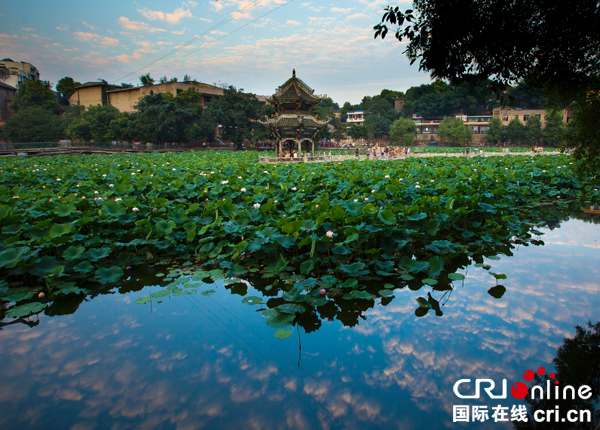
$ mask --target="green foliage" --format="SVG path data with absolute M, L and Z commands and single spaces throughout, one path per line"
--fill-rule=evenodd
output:
M 33 107 L 29 106 L 21 109 L 15 115 L 7 120 L 4 132 L 6 139 L 12 142 L 55 142 L 65 137 L 65 119 L 42 107 Z
M 89 141 L 92 140 L 99 142 L 104 142 L 109 141 L 113 137 L 110 131 L 111 122 L 120 117 L 120 113 L 118 109 L 110 105 L 97 105 L 91 106 L 83 112 L 80 118 L 74 119 L 67 129 L 68 136 L 74 139 L 80 139 Z M 113 133 L 118 131 L 113 128 Z
M 485 137 L 488 142 L 493 143 L 504 140 L 504 128 L 499 118 L 492 118 L 489 123 L 489 128 L 487 133 Z
M 16 112 L 28 108 L 41 108 L 56 113 L 60 113 L 61 109 L 53 92 L 46 87 L 43 82 L 34 80 L 27 80 L 18 85 L 18 89 L 9 107 Z
M 244 93 L 243 89 L 237 90 L 234 86 L 230 86 L 224 90 L 223 96 L 216 100 L 211 101 L 206 110 L 205 115 L 209 123 L 222 125 L 222 134 L 224 139 L 232 142 L 237 149 L 241 149 L 242 143 L 245 139 L 250 139 L 252 135 L 253 123 L 260 118 L 261 107 L 258 101 L 254 95 L 249 93 Z
M 147 74 L 140 76 L 139 79 L 142 86 L 150 86 L 154 85 L 155 81 L 150 75 L 150 73 L 147 73 Z
M 361 138 L 365 139 L 369 139 L 373 137 L 373 135 L 371 131 L 366 125 L 360 126 L 354 124 L 349 127 L 348 132 L 352 138 L 356 140 Z
M 547 106 L 558 110 L 570 105 L 581 114 L 574 113 L 574 117 L 592 119 L 599 106 L 588 109 L 590 105 L 586 99 L 590 93 L 597 97 L 600 86 L 600 63 L 597 56 L 600 37 L 596 29 L 600 14 L 597 2 L 590 1 L 581 4 L 566 13 L 563 4 L 538 1 L 528 2 L 475 0 L 466 2 L 441 0 L 415 0 L 414 8 L 402 12 L 399 7 L 388 6 L 379 24 L 374 27 L 375 37 L 385 37 L 389 30 L 388 24 L 396 28 L 395 37 L 400 41 L 409 43 L 404 51 L 412 63 L 418 60 L 420 70 L 430 72 L 433 76 L 457 83 L 478 81 L 484 78 L 490 78 L 489 89 L 505 100 L 504 90 L 509 86 L 525 83 L 527 92 L 543 90 Z M 597 166 L 600 145 L 597 121 L 581 121 L 569 136 L 569 145 L 575 148 L 576 157 L 589 166 Z M 449 24 L 451 16 L 460 16 L 463 23 L 459 28 Z M 540 96 L 534 105 L 543 103 Z M 512 93 L 512 97 L 518 98 L 519 94 Z M 533 141 L 540 138 L 532 135 Z
M 380 116 L 376 114 L 371 114 L 366 116 L 365 121 L 365 125 L 369 127 L 372 131 L 373 137 L 382 137 L 390 134 L 391 120 L 384 116 Z
M 0 277 L 10 284 L 26 276 L 33 284 L 59 288 L 64 293 L 82 293 L 67 282 L 84 281 L 92 286 L 121 281 L 127 267 L 181 261 L 196 261 L 197 280 L 254 276 L 275 290 L 279 288 L 277 310 L 271 309 L 266 323 L 276 329 L 298 324 L 297 314 L 305 308 L 325 305 L 330 294 L 354 303 L 392 294 L 381 289 L 403 288 L 449 290 L 453 281 L 464 279 L 464 268 L 472 263 L 498 259 L 519 244 L 536 243 L 538 220 L 560 218 L 585 201 L 600 201 L 597 177 L 578 178 L 573 175 L 570 156 L 523 156 L 474 158 L 467 163 L 463 157 L 410 158 L 400 163 L 385 161 L 259 165 L 256 152 L 214 152 L 151 154 L 118 154 L 102 156 L 48 157 L 39 171 L 39 158 L 0 159 Z M 35 301 L 31 291 L 8 291 L 0 286 L 1 303 Z M 179 295 L 196 292 L 179 282 L 154 295 Z M 440 305 L 428 295 L 415 306 L 436 312 Z
M 393 123 L 391 127 L 390 135 L 390 139 L 392 143 L 396 144 L 400 143 L 406 146 L 412 145 L 417 134 L 417 127 L 414 121 L 410 119 L 404 118 L 400 118 Z
M 472 132 L 470 128 L 466 126 L 460 118 L 450 117 L 444 117 L 438 128 L 438 135 L 442 140 L 463 146 L 472 140 Z
M 68 105 L 68 100 L 75 91 L 75 88 L 82 84 L 73 80 L 75 79 L 69 77 L 65 77 L 58 81 L 56 89 L 67 102 Z
M 537 145 L 541 138 L 541 122 L 539 118 L 534 115 L 530 115 L 526 123 L 525 129 L 526 131 L 526 136 L 530 143 L 530 144 Z
M 545 115 L 545 125 L 542 131 L 542 140 L 547 144 L 551 146 L 558 146 L 562 144 L 567 131 L 567 125 L 563 122 L 561 113 L 557 111 L 551 111 Z
M 182 103 L 177 102 L 175 97 L 169 92 L 152 95 L 148 95 L 139 100 L 138 104 L 135 106 L 137 110 L 133 126 L 134 130 L 133 134 L 137 140 L 163 143 L 164 142 L 182 142 L 186 140 L 186 129 L 199 120 L 198 113 L 199 108 L 194 105 L 193 101 L 197 95 L 191 92 L 185 95 Z
M 520 120 L 514 118 L 510 121 L 505 133 L 507 141 L 508 140 L 513 144 L 520 144 L 526 136 L 526 131 L 525 127 Z
M 586 172 L 597 175 L 600 170 L 600 129 L 598 126 L 600 123 L 600 91 L 591 91 L 580 97 L 573 111 L 573 119 L 568 127 L 567 140 L 569 146 L 575 148 L 574 155 L 579 161 L 579 171 Z

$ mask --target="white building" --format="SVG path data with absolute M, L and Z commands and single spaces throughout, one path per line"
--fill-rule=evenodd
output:
M 5 68 L 9 70 L 10 74 L 8 78 L 2 79 L 0 81 L 13 87 L 18 87 L 18 85 L 26 80 L 40 80 L 40 74 L 37 68 L 31 64 L 26 62 L 15 62 L 10 59 L 5 59 L 0 61 L 0 68 Z
M 365 112 L 363 111 L 356 111 L 352 112 L 348 112 L 347 115 L 347 123 L 354 125 L 360 126 L 364 125 L 364 121 Z

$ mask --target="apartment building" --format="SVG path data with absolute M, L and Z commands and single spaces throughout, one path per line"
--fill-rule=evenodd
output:
M 37 68 L 28 62 L 16 62 L 8 58 L 0 61 L 0 68 L 5 68 L 9 70 L 10 76 L 0 81 L 13 87 L 17 88 L 19 84 L 27 80 L 40 80 L 40 74 Z

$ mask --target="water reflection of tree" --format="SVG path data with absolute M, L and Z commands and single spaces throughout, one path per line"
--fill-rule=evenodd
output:
M 564 430 L 568 429 L 579 430 L 597 430 L 600 426 L 600 411 L 599 407 L 600 395 L 600 321 L 595 324 L 588 323 L 587 329 L 577 326 L 575 335 L 571 338 L 565 338 L 557 352 L 556 357 L 553 361 L 556 371 L 555 380 L 558 380 L 561 388 L 567 385 L 573 386 L 576 390 L 584 384 L 592 388 L 592 397 L 587 400 L 579 399 L 577 395 L 575 400 L 569 399 L 554 400 L 556 399 L 532 400 L 529 396 L 525 399 L 531 408 L 531 415 L 529 415 L 527 423 L 515 422 L 516 430 L 537 429 Z M 538 410 L 554 410 L 558 405 L 562 418 L 571 410 L 589 410 L 592 415 L 592 423 L 572 423 L 568 422 L 536 423 L 532 421 L 532 414 Z M 532 385 L 541 385 L 545 388 L 548 376 L 541 377 L 537 376 Z

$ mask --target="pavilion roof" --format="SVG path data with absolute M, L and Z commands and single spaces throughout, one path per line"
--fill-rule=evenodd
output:
M 295 69 L 291 78 L 289 79 L 281 86 L 277 90 L 267 101 L 278 106 L 284 103 L 296 103 L 301 102 L 310 105 L 315 105 L 327 96 L 319 96 L 314 94 L 314 90 L 300 79 L 296 77 Z

